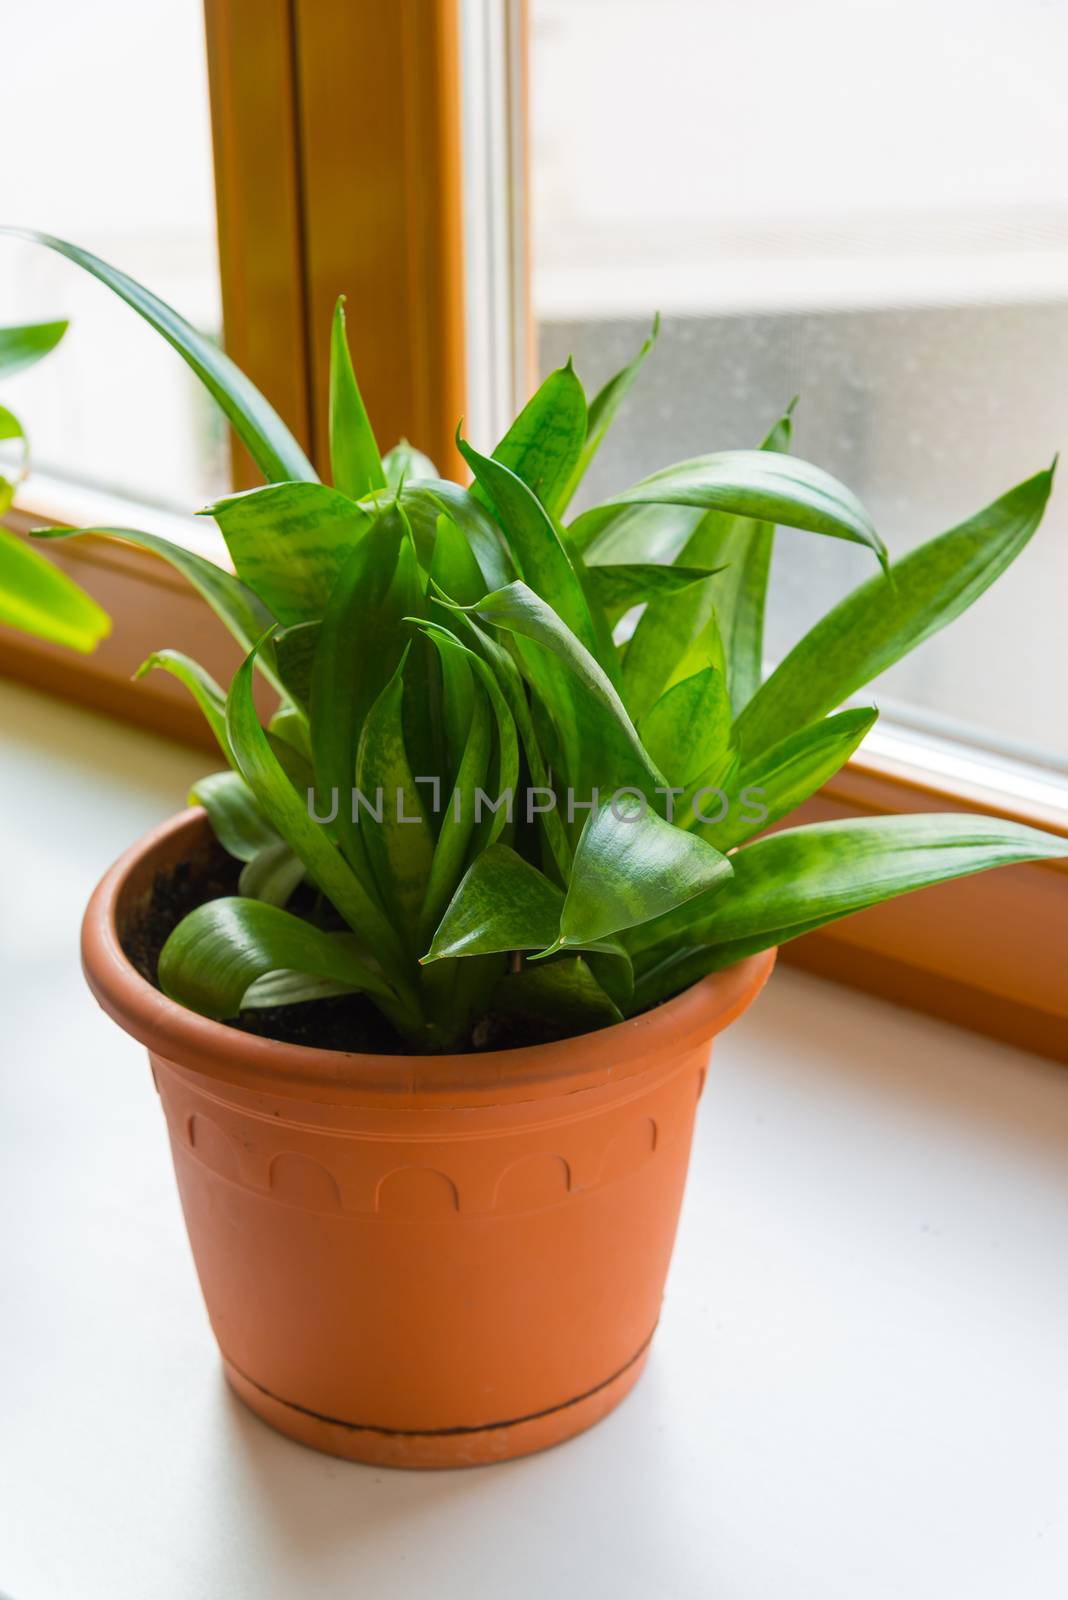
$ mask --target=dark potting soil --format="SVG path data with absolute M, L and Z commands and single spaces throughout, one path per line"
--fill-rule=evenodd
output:
M 242 1012 L 225 1024 L 251 1034 L 297 1045 L 358 1053 L 411 1054 L 412 1048 L 364 996 L 357 994 Z M 158 959 L 166 939 L 185 915 L 208 900 L 237 894 L 241 864 L 229 856 L 214 840 L 190 859 L 158 873 L 146 905 L 122 932 L 122 946 L 129 960 L 149 983 L 158 988 Z M 551 1042 L 567 1036 L 570 1030 L 554 1028 L 540 1017 L 490 1014 L 477 1020 L 466 1048 L 473 1052 L 498 1051 Z M 303 885 L 287 904 L 293 912 L 310 914 L 316 901 L 315 893 Z

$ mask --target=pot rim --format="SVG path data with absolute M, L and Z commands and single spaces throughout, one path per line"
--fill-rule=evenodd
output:
M 139 879 L 145 893 L 160 866 L 182 860 L 210 833 L 205 811 L 195 806 L 156 826 L 123 853 L 105 874 L 91 896 L 82 922 L 81 961 L 90 990 L 106 1013 L 154 1055 L 227 1083 L 310 1099 L 373 1101 L 397 1107 L 406 1103 L 437 1104 L 460 1094 L 465 1105 L 493 1104 L 591 1088 L 645 1071 L 653 1055 L 667 1050 L 673 1056 L 702 1042 L 708 1042 L 747 1008 L 768 979 L 778 952 L 769 949 L 705 978 L 652 1010 L 604 1028 L 558 1041 L 500 1051 L 444 1055 L 380 1055 L 295 1045 L 243 1032 L 181 1007 L 143 978 L 122 949 L 119 918 Z

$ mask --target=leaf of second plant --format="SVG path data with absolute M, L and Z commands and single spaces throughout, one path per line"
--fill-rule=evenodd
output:
M 110 631 L 110 620 L 100 606 L 64 573 L 8 529 L 0 529 L 0 622 L 54 643 L 85 653 L 91 652 Z

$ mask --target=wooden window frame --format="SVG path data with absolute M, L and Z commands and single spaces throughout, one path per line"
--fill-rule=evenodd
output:
M 461 183 L 460 0 L 365 0 L 348 7 L 323 6 L 316 0 L 205 0 L 222 301 L 227 350 L 269 398 L 325 477 L 327 473 L 329 329 L 336 297 L 347 294 L 350 334 L 362 389 L 383 448 L 406 434 L 452 477 L 462 472 L 453 432 L 463 411 L 465 350 Z M 90 538 L 48 548 L 49 556 L 94 595 L 117 622 L 113 633 L 90 657 L 80 658 L 0 626 L 0 673 L 210 750 L 212 738 L 183 690 L 162 673 L 133 684 L 132 673 L 150 651 L 163 645 L 189 651 L 224 683 L 239 662 L 236 646 L 187 585 L 159 557 L 109 540 Z M 109 517 L 61 513 L 32 488 L 5 520 L 14 531 L 70 520 L 104 523 Z M 232 477 L 237 488 L 260 481 L 243 447 L 234 443 Z M 138 520 L 142 508 L 125 505 L 118 521 Z M 146 508 L 141 523 L 150 529 L 160 518 Z
M 460 475 L 453 430 L 464 410 L 465 336 L 460 79 L 460 0 L 366 0 L 349 7 L 325 7 L 312 0 L 205 0 L 223 301 L 228 350 L 273 402 L 322 472 L 326 467 L 328 330 L 336 295 L 347 294 L 355 358 L 368 406 L 383 446 L 406 434 L 450 475 Z M 787 962 L 1068 1062 L 1068 989 L 1061 950 L 1068 907 L 1068 862 L 1046 862 L 1010 868 L 894 900 L 785 947 Z M 129 546 L 89 539 L 50 549 L 53 559 L 100 599 L 119 625 L 92 657 L 82 659 L 0 628 L 0 673 L 207 749 L 212 742 L 197 711 L 166 674 L 131 683 L 136 663 L 161 644 L 187 649 L 224 682 L 237 664 L 238 650 L 184 582 L 159 559 Z M 941 781 L 915 765 L 861 753 L 794 816 L 797 822 L 931 810 L 984 811 L 1050 828 L 1068 838 L 1068 820 L 983 789 Z M 17 532 L 49 518 L 44 506 L 9 515 Z M 236 484 L 255 482 L 251 464 L 237 449 L 233 457 Z M 512 9 L 523 38 L 523 0 L 504 0 Z

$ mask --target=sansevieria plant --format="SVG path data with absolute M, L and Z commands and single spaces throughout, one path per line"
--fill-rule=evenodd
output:
M 897 894 L 999 865 L 1065 854 L 1068 843 L 1029 828 L 976 815 L 899 816 L 769 831 L 849 759 L 877 718 L 874 708 L 841 705 L 978 598 L 1024 548 L 1043 516 L 1053 471 L 1039 471 L 977 514 L 891 564 L 863 505 L 827 472 L 789 455 L 790 413 L 777 420 L 759 449 L 721 451 L 669 466 L 575 517 L 571 499 L 654 342 L 589 402 L 570 364 L 550 375 L 489 455 L 457 435 L 471 485 L 446 481 L 407 443 L 381 457 L 352 370 L 341 304 L 334 317 L 331 354 L 330 485 L 323 483 L 269 404 L 223 354 L 147 290 L 78 247 L 39 237 L 111 287 L 173 344 L 213 394 L 264 474 L 266 485 L 211 506 L 234 570 L 134 529 L 93 529 L 158 551 L 196 587 L 247 653 L 226 693 L 190 658 L 163 648 L 142 666 L 174 673 L 199 701 L 227 765 L 194 787 L 222 847 L 241 863 L 239 894 L 201 903 L 169 934 L 159 962 L 159 986 L 178 1003 L 213 1018 L 355 991 L 377 1006 L 410 1052 L 459 1051 L 493 1037 L 496 1019 L 530 1018 L 557 1037 L 603 1026 L 654 1006 L 709 973 Z M 761 636 L 775 526 L 868 547 L 873 571 L 764 677 Z M 276 689 L 280 707 L 265 727 L 253 704 L 254 673 Z

